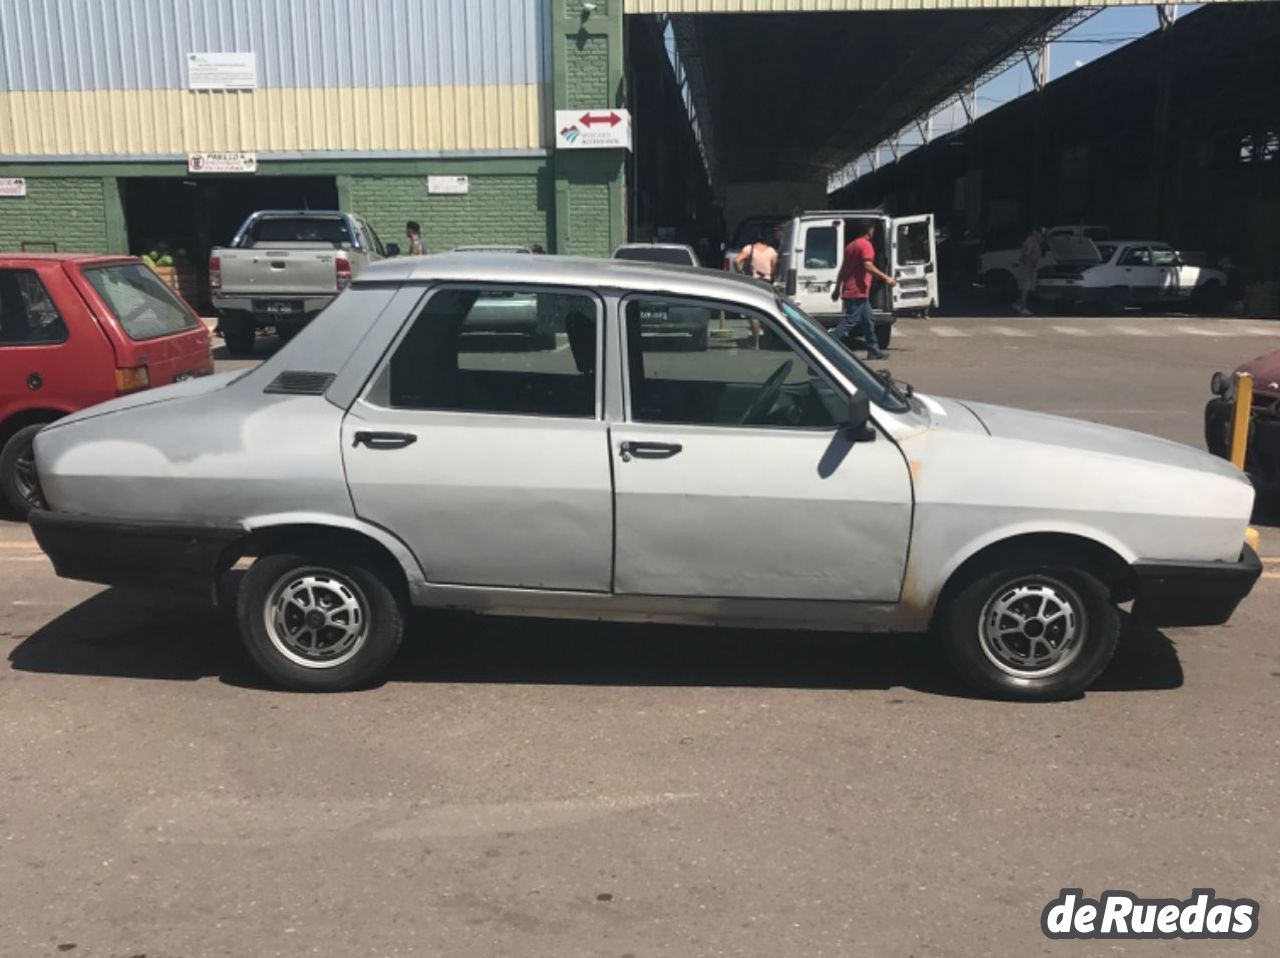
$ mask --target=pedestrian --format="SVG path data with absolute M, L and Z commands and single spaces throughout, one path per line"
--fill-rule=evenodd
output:
M 752 241 L 736 255 L 735 264 L 739 271 L 755 278 L 773 282 L 778 256 L 777 250 L 765 243 L 763 232 L 757 230 Z M 759 349 L 761 329 L 758 320 L 750 319 L 750 326 L 754 347 Z
M 866 345 L 868 359 L 884 359 L 888 356 L 880 349 L 876 333 L 874 314 L 869 300 L 873 277 L 878 278 L 892 288 L 897 282 L 875 265 L 875 250 L 872 242 L 876 226 L 873 220 L 857 225 L 855 238 L 845 247 L 844 255 L 832 293 L 832 301 L 843 300 L 843 317 L 832 333 L 840 341 L 851 330 L 858 331 Z
M 425 255 L 426 249 L 421 238 L 421 229 L 420 224 L 416 221 L 408 221 L 406 224 L 406 236 L 409 241 L 409 251 L 410 255 Z
M 1029 296 L 1035 289 L 1039 266 L 1041 261 L 1044 235 L 1042 227 L 1034 227 L 1023 241 L 1019 261 L 1019 299 L 1015 308 L 1019 315 L 1026 316 L 1033 315 L 1026 304 Z

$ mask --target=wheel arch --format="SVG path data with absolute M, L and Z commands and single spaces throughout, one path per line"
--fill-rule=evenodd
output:
M 944 573 L 943 584 L 930 615 L 931 623 L 946 608 L 952 596 L 976 576 L 1002 563 L 1015 559 L 1065 560 L 1081 566 L 1096 575 L 1111 589 L 1114 601 L 1124 601 L 1131 597 L 1133 555 L 1119 543 L 1104 536 L 1073 530 L 1035 530 L 998 534 L 974 545 L 971 550 L 954 558 L 948 570 Z
M 219 556 L 218 573 L 228 570 L 240 560 L 293 550 L 335 548 L 364 559 L 388 576 L 388 583 L 402 600 L 410 601 L 425 588 L 426 582 L 417 559 L 404 543 L 384 530 L 357 520 L 333 516 L 300 513 L 256 518 L 245 522 L 245 534 L 231 542 Z
M 50 406 L 41 406 L 23 409 L 0 422 L 0 448 L 20 430 L 30 425 L 43 424 L 48 424 L 69 414 L 74 410 L 57 408 Z

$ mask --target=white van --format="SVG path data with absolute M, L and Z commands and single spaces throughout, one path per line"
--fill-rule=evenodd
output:
M 892 289 L 877 281 L 872 287 L 871 303 L 876 316 L 877 336 L 882 347 L 890 342 L 892 326 L 899 314 L 925 314 L 939 305 L 934 218 L 932 214 L 893 218 L 881 211 L 807 211 L 792 218 L 784 227 L 777 276 L 782 292 L 810 315 L 827 326 L 835 326 L 841 318 L 841 304 L 831 299 L 845 246 L 854 239 L 858 224 L 872 219 L 878 224 L 874 240 L 877 265 L 898 281 Z

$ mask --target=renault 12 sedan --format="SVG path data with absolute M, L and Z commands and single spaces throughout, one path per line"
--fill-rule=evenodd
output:
M 372 265 L 294 341 L 261 366 L 109 402 L 46 427 L 35 440 L 36 466 L 49 508 L 30 518 L 37 538 L 63 577 L 217 594 L 220 576 L 243 558 L 254 560 L 238 586 L 238 622 L 251 657 L 274 681 L 297 689 L 348 689 L 373 682 L 397 652 L 411 605 L 505 614 L 848 631 L 933 631 L 961 674 L 982 692 L 1019 699 L 1075 695 L 1100 675 L 1120 641 L 1123 602 L 1153 626 L 1224 623 L 1261 573 L 1245 537 L 1254 491 L 1238 470 L 1204 452 L 1141 434 L 1030 412 L 916 394 L 870 371 L 804 313 L 754 280 L 689 268 L 556 257 L 452 254 Z M 485 318 L 492 302 L 530 298 L 557 334 L 556 349 L 536 349 L 489 335 Z M 644 316 L 671 307 L 697 312 L 719 332 L 706 351 L 674 350 L 644 331 Z M 771 333 L 757 350 L 752 323 Z

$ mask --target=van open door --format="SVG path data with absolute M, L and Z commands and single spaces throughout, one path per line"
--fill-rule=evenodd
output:
M 836 218 L 799 217 L 793 222 L 792 241 L 788 248 L 790 255 L 782 263 L 786 292 L 801 309 L 813 316 L 840 313 L 840 307 L 830 299 L 839 269 L 843 247 L 843 220 Z
M 925 312 L 939 305 L 936 244 L 933 214 L 895 218 L 892 222 L 892 239 L 890 245 L 890 267 L 897 284 L 892 290 L 892 305 L 894 313 L 913 312 Z

